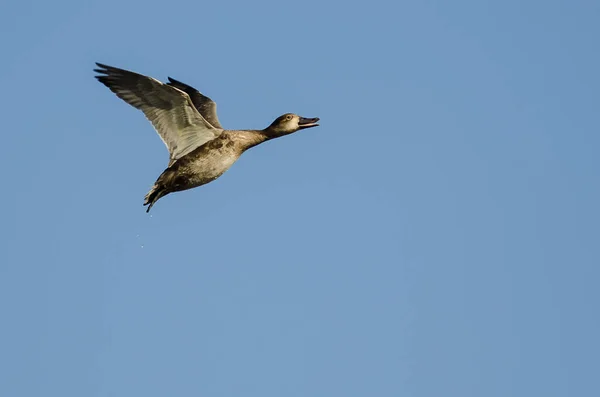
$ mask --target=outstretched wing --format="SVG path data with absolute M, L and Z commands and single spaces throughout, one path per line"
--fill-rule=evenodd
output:
M 213 127 L 196 109 L 188 94 L 177 88 L 163 83 L 153 78 L 125 70 L 97 63 L 99 68 L 94 70 L 99 74 L 96 78 L 127 103 L 142 111 L 152 124 L 167 147 L 170 154 L 169 166 L 182 157 L 196 148 L 220 135 L 222 129 Z
M 216 103 L 206 96 L 201 93 L 196 89 L 186 84 L 172 78 L 168 77 L 169 82 L 166 84 L 177 88 L 187 93 L 190 97 L 194 105 L 201 115 L 214 127 L 222 129 L 222 127 L 218 119 L 216 108 Z

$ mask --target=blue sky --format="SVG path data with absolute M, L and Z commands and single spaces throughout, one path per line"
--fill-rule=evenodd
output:
M 125 2 L 109 1 L 8 2 L 0 15 L 0 103 L 4 117 L 0 162 L 3 172 L 0 232 L 0 395 L 13 397 L 154 396 L 474 396 L 599 396 L 600 323 L 598 319 L 600 246 L 599 127 L 600 58 L 598 51 L 600 3 L 591 1 L 483 1 L 257 2 Z M 92 78 L 95 60 L 164 79 L 169 75 L 196 87 L 217 101 L 220 120 L 226 128 L 263 128 L 285 111 L 322 119 L 321 126 L 255 147 L 215 183 L 160 199 L 149 217 L 142 206 L 144 195 L 167 164 L 168 152 L 145 118 Z

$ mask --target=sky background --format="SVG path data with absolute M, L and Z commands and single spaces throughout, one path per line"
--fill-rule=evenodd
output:
M 0 106 L 2 110 L 0 258 L 0 395 L 7 397 L 310 396 L 372 397 L 599 396 L 600 168 L 599 1 L 301 1 L 22 1 L 8 0 L 0 12 Z M 95 60 L 165 80 L 170 75 L 199 89 L 217 102 L 220 120 L 226 128 L 263 128 L 285 111 L 322 119 L 321 126 L 263 144 L 248 152 L 215 183 L 160 199 L 149 216 L 142 207 L 143 197 L 169 161 L 166 149 L 142 113 L 124 103 L 92 77 Z

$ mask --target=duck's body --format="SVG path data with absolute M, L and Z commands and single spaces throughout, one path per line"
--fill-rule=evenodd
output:
M 246 150 L 265 141 L 295 132 L 301 129 L 317 126 L 318 118 L 308 119 L 289 113 L 279 117 L 268 127 L 263 130 L 223 130 L 216 114 L 216 106 L 214 102 L 191 87 L 170 78 L 169 84 L 164 84 L 152 78 L 109 66 L 98 64 L 97 72 L 105 74 L 95 77 L 132 106 L 142 110 L 151 122 L 169 149 L 170 159 L 168 168 L 162 173 L 146 196 L 144 205 L 148 205 L 148 212 L 158 199 L 170 193 L 194 188 L 213 181 L 229 169 Z
M 197 148 L 174 163 L 161 174 L 146 197 L 146 201 L 155 202 L 159 198 L 169 193 L 191 189 L 208 183 L 217 179 L 237 161 L 244 151 L 260 143 L 264 142 L 267 138 L 262 131 L 252 131 L 224 130 L 218 137 Z

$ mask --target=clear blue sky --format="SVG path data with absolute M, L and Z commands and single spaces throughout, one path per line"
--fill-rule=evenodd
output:
M 600 171 L 599 72 L 600 3 L 596 1 L 370 1 L 366 2 L 172 1 L 12 1 L 3 5 L 0 17 L 0 101 L 3 123 L 0 247 L 0 395 L 8 397 L 317 396 L 372 397 L 599 396 Z M 167 164 L 168 152 L 141 113 L 124 103 L 92 77 L 95 60 L 164 79 L 169 75 L 195 86 L 215 100 L 225 128 L 263 128 L 285 111 L 322 119 L 321 126 L 255 147 L 215 183 L 161 199 L 148 216 L 142 206 L 144 195 Z

